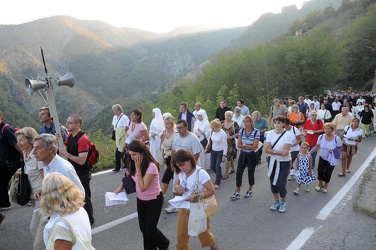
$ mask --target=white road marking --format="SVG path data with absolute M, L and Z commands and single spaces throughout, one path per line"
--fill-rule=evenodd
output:
M 100 226 L 93 229 L 92 230 L 92 235 L 96 234 L 111 228 L 128 221 L 134 219 L 138 217 L 138 212 L 131 214 L 127 216 L 121 218 L 108 223 Z
M 325 220 L 344 197 L 349 191 L 360 177 L 364 171 L 369 165 L 371 161 L 372 161 L 376 154 L 376 147 L 369 156 L 364 162 L 361 166 L 345 185 L 340 189 L 337 193 L 327 204 L 319 213 L 316 217 L 316 219 Z
M 298 250 L 302 247 L 313 234 L 315 231 L 316 230 L 312 227 L 308 227 L 310 228 L 305 228 L 286 249 L 287 250 Z

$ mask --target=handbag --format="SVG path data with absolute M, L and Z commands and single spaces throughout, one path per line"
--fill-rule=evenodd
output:
M 31 187 L 29 179 L 28 180 L 28 175 L 24 173 L 24 165 L 21 170 L 21 174 L 19 176 L 18 188 L 17 193 L 17 203 L 22 206 L 24 206 L 28 204 L 28 203 L 31 199 Z
M 372 122 L 369 126 L 369 130 L 372 131 L 374 131 L 374 124 Z
M 130 194 L 136 192 L 136 186 L 135 182 L 130 175 L 125 175 L 122 180 L 123 184 L 123 186 L 127 194 Z
M 197 236 L 201 233 L 206 231 L 207 229 L 207 222 L 204 204 L 201 202 L 198 203 L 191 203 L 190 206 L 190 212 L 188 222 L 188 235 L 193 236 Z
M 211 196 L 206 198 L 198 199 L 198 203 L 203 203 L 207 219 L 208 218 L 212 216 L 216 213 L 217 209 L 217 205 L 216 196 L 214 195 Z M 202 169 L 198 170 L 195 177 L 195 184 L 194 184 L 196 188 L 194 192 L 192 193 L 196 193 L 197 187 L 198 189 L 199 173 Z M 193 204 L 195 203 L 191 203 L 191 205 Z
M 204 139 L 200 141 L 201 144 L 205 149 L 208 143 L 208 141 L 206 137 L 204 137 Z
M 63 218 L 58 218 L 54 223 L 53 227 L 52 232 L 48 240 L 47 247 L 51 245 L 53 246 L 54 242 L 51 243 L 50 241 L 52 241 L 54 239 L 53 234 L 54 234 L 54 230 L 56 223 L 60 221 L 64 223 L 69 229 L 69 231 L 73 234 L 74 238 L 72 241 L 72 250 L 94 250 L 96 249 L 92 246 L 90 241 L 85 241 L 80 238 L 75 232 L 75 231 L 72 226 L 67 220 Z
M 8 172 L 12 175 L 14 175 L 16 171 L 24 166 L 24 163 L 21 159 L 20 161 L 12 162 L 6 162 L 7 166 L 6 168 Z
M 212 149 L 212 141 L 211 137 L 213 132 L 212 131 L 209 139 L 209 143 L 208 143 L 206 148 L 205 153 L 211 153 Z

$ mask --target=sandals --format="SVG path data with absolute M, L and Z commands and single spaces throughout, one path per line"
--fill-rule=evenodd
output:
M 347 176 L 341 173 L 339 173 L 338 176 L 340 177 L 344 177 Z
M 220 179 L 225 180 L 229 178 L 228 175 L 225 175 Z
M 318 186 L 314 189 L 318 192 L 322 189 L 324 188 L 322 186 Z
M 322 193 L 327 194 L 328 190 L 326 189 L 322 189 Z
M 231 174 L 235 173 L 235 170 L 232 170 L 228 173 Z
M 351 173 L 351 171 L 350 170 L 346 170 L 346 173 Z

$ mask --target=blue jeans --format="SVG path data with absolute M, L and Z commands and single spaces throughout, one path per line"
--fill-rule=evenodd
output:
M 314 169 L 316 156 L 317 156 L 317 151 L 311 154 L 312 158 L 312 169 Z M 309 150 L 311 151 L 314 147 L 315 146 L 310 146 Z
M 222 175 L 222 171 L 221 166 L 223 154 L 223 150 L 219 151 L 216 151 L 212 150 L 211 154 L 210 163 L 210 167 L 216 175 L 215 183 L 213 184 L 218 185 L 220 185 Z

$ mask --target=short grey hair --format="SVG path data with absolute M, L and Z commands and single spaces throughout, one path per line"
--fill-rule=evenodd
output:
M 252 111 L 252 116 L 258 115 L 261 116 L 260 112 L 258 111 L 254 111 L 253 113 Z
M 237 107 L 235 107 L 234 111 L 238 113 L 242 112 L 241 111 L 241 107 L 240 109 L 237 105 Z
M 232 116 L 233 116 L 233 112 L 229 110 L 225 112 L 225 115 L 229 115 L 228 114 Z
M 115 104 L 112 106 L 112 110 L 117 110 L 123 112 L 123 109 L 121 105 L 119 104 Z
M 54 150 L 54 154 L 56 154 L 58 150 L 58 143 L 57 139 L 54 135 L 45 133 L 43 133 L 34 138 L 33 143 L 38 140 L 41 140 L 43 145 L 47 149 L 53 148 Z

